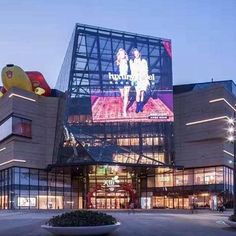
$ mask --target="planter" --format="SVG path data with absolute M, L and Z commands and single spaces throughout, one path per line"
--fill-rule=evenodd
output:
M 108 234 L 118 229 L 121 224 L 119 223 L 121 222 L 117 222 L 116 224 L 111 225 L 93 226 L 89 226 L 71 227 L 55 227 L 47 225 L 41 225 L 41 229 L 42 228 L 48 231 L 53 234 L 60 235 L 97 235 Z
M 235 221 L 225 220 L 224 222 L 230 226 L 234 228 L 236 228 L 236 222 Z

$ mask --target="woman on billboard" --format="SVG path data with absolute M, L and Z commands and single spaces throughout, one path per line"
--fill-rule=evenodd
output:
M 119 68 L 119 72 L 120 76 L 124 76 L 123 77 L 127 76 L 128 72 L 128 56 L 126 52 L 123 48 L 120 48 L 117 53 L 116 56 L 117 58 L 116 63 Z M 126 111 L 127 109 L 129 95 L 130 87 L 129 83 L 125 83 L 129 81 L 125 81 L 125 79 L 124 79 L 119 83 L 121 96 L 123 103 L 123 107 L 122 112 L 123 110 L 123 116 L 126 117 L 127 115 Z
M 133 76 L 134 84 L 136 92 L 136 102 L 137 104 L 136 109 L 136 113 L 143 112 L 143 110 L 144 102 L 143 104 L 144 98 L 144 94 L 147 89 L 147 88 L 149 85 L 148 66 L 147 62 L 146 60 L 141 58 L 141 53 L 137 50 L 139 49 L 134 48 L 132 51 L 132 53 L 134 57 L 134 59 L 131 59 L 129 63 L 130 63 L 131 75 Z

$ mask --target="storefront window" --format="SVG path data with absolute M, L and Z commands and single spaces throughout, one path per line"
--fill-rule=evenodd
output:
M 190 207 L 190 205 L 189 198 L 183 198 L 183 208 L 185 209 L 189 209 Z
M 182 198 L 183 197 L 176 198 L 178 197 L 159 196 L 154 196 L 152 199 L 152 204 L 153 208 L 174 208 L 189 209 L 189 199 L 184 197 Z
M 152 199 L 150 207 L 189 208 L 189 202 L 192 199 L 187 196 L 179 197 L 184 193 L 180 190 L 191 190 L 193 187 L 179 188 L 174 189 L 177 192 L 169 191 L 169 188 L 175 186 L 183 186 L 193 185 L 193 180 L 195 185 L 209 185 L 218 184 L 218 186 L 212 186 L 211 189 L 223 189 L 222 183 L 227 184 L 226 189 L 230 191 L 233 179 L 233 173 L 231 169 L 224 167 L 214 167 L 180 170 L 174 170 L 167 168 L 158 168 L 148 171 L 148 176 L 144 170 L 142 176 L 138 177 L 141 172 L 134 171 L 130 168 L 116 165 L 113 166 L 105 165 L 93 166 L 87 169 L 88 179 L 80 175 L 76 176 L 64 175 L 63 171 L 57 171 L 48 173 L 42 170 L 14 167 L 14 168 L 1 171 L 0 177 L 1 195 L 2 196 L 0 204 L 2 208 L 29 209 L 56 209 L 86 207 L 88 201 L 87 194 L 91 191 L 91 205 L 95 208 L 108 208 L 113 209 L 126 208 L 129 206 L 130 194 L 126 187 L 129 186 L 136 192 L 139 186 L 141 198 L 138 199 L 140 205 L 143 198 L 143 204 Z M 209 207 L 209 193 L 204 186 L 197 186 L 195 190 L 203 188 L 205 192 L 194 193 L 195 198 L 195 202 L 198 207 Z M 156 191 L 152 193 L 152 189 L 146 189 L 155 187 L 160 187 Z M 85 194 L 83 186 L 88 182 L 87 188 Z M 161 196 L 152 196 L 158 193 Z M 128 184 L 124 189 L 123 184 Z
M 205 184 L 215 184 L 215 169 L 214 167 L 212 168 L 205 168 Z
M 47 192 L 42 192 L 41 190 L 40 194 L 37 199 L 38 203 L 39 209 L 48 209 L 48 199 Z
M 193 170 L 184 170 L 184 180 L 183 178 L 184 182 L 184 185 L 193 185 Z
M 179 208 L 179 199 L 178 198 L 174 198 L 174 208 Z
M 153 208 L 165 208 L 165 200 L 164 196 L 162 197 L 153 197 L 152 202 Z
M 182 186 L 183 184 L 183 171 L 176 171 L 175 174 L 175 181 L 174 186 Z
M 204 179 L 204 169 L 195 169 L 194 172 L 194 184 L 197 185 L 201 185 L 205 184 Z
M 167 174 L 159 174 L 155 177 L 156 179 L 156 187 L 173 187 L 173 173 L 167 173 L 169 174 L 165 173 Z
M 199 208 L 206 208 L 210 207 L 210 194 L 208 193 L 200 193 L 202 194 L 195 195 L 194 200 L 195 206 Z
M 216 184 L 222 184 L 223 182 L 223 167 L 216 167 Z

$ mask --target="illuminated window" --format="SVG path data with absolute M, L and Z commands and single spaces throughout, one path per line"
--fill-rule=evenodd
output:
M 215 184 L 215 169 L 214 167 L 212 168 L 205 168 L 205 184 Z
M 32 137 L 31 125 L 31 121 L 30 120 L 14 116 L 12 116 L 4 120 L 0 125 L 0 141 L 10 136 L 11 135 L 17 135 L 25 137 Z
M 155 179 L 156 183 L 156 187 L 173 187 L 173 173 L 168 173 L 164 174 L 160 174 L 156 175 Z
M 175 176 L 175 183 L 174 181 L 175 186 L 182 186 L 183 184 L 183 171 L 176 171 Z
M 142 137 L 143 143 L 144 144 L 142 145 L 149 146 L 153 145 L 153 138 L 151 137 L 144 137 L 143 139 Z
M 153 159 L 155 159 L 156 160 L 164 163 L 165 161 L 165 157 L 164 153 L 154 153 Z
M 184 178 L 183 176 L 184 185 L 193 185 L 193 170 L 184 170 Z
M 196 185 L 200 185 L 204 184 L 204 169 L 195 169 L 194 172 L 194 184 Z
M 139 144 L 139 138 L 117 138 L 117 145 L 122 146 L 138 146 Z
M 216 184 L 222 184 L 223 182 L 223 167 L 216 167 Z
M 139 138 L 134 138 L 130 139 L 131 143 L 129 144 L 132 146 L 138 146 L 139 144 Z

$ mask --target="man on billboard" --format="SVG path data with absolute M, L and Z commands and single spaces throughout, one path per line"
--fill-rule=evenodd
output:
M 144 94 L 147 89 L 149 85 L 148 66 L 147 62 L 146 60 L 141 58 L 141 54 L 136 47 L 132 51 L 132 52 L 134 59 L 132 59 L 128 62 L 130 63 L 131 74 L 133 78 L 136 92 L 136 113 L 143 112 L 144 100 Z

